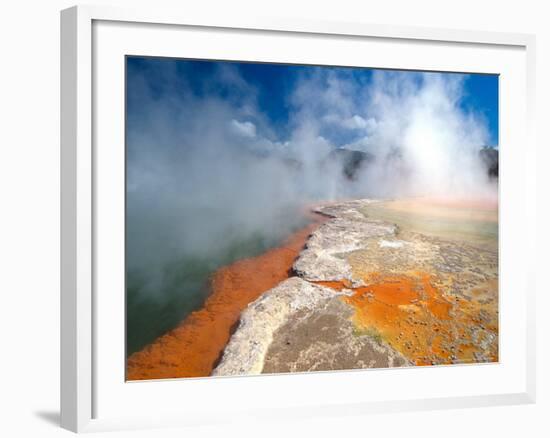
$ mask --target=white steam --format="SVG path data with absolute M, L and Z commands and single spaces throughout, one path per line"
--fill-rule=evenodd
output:
M 128 92 L 136 110 L 128 115 L 127 150 L 127 263 L 129 269 L 146 272 L 146 290 L 154 291 L 162 280 L 162 270 L 167 262 L 189 254 L 207 257 L 232 241 L 256 233 L 279 238 L 300 221 L 292 216 L 300 207 L 312 201 L 342 197 L 422 195 L 486 195 L 495 191 L 479 158 L 479 149 L 488 142 L 488 131 L 483 117 L 461 109 L 460 102 L 464 92 L 464 77 L 459 75 L 375 71 L 368 84 L 350 71 L 317 68 L 310 74 L 300 78 L 289 98 L 289 123 L 282 129 L 269 119 L 258 103 L 258 91 L 241 77 L 238 70 L 219 63 L 218 71 L 204 83 L 222 84 L 226 92 L 221 95 L 213 85 L 197 96 L 181 75 L 165 73 L 163 92 L 159 95 L 143 76 L 135 74 L 128 78 Z M 330 152 L 339 148 L 368 152 L 375 160 L 361 170 L 352 181 L 343 175 L 340 161 L 331 158 Z

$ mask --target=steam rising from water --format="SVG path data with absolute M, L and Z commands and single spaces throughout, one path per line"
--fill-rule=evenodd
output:
M 414 195 L 497 196 L 479 157 L 479 149 L 490 141 L 486 123 L 481 115 L 464 110 L 460 104 L 464 91 L 464 75 L 374 71 L 368 81 L 356 74 L 356 70 L 312 68 L 298 78 L 287 98 L 288 122 L 272 121 L 259 104 L 258 89 L 244 79 L 233 65 L 220 63 L 198 86 L 191 84 L 172 61 L 165 61 L 161 85 L 148 80 L 149 70 L 128 73 L 127 185 L 127 264 L 129 273 L 140 273 L 139 292 L 153 296 L 162 290 L 167 265 L 186 257 L 209 259 L 237 242 L 254 235 L 268 243 L 283 237 L 301 221 L 298 211 L 305 203 L 347 197 L 380 197 Z M 375 160 L 360 169 L 353 180 L 346 178 L 340 162 L 328 154 L 338 148 L 368 152 Z

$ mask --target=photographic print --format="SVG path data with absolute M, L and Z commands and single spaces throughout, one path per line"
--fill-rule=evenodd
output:
M 499 134 L 498 75 L 394 70 L 379 68 L 304 65 L 126 56 L 126 378 L 130 380 L 248 375 L 499 362 L 498 222 Z

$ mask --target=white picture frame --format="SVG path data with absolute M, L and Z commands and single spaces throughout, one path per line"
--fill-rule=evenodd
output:
M 136 10 L 94 6 L 75 6 L 61 12 L 61 426 L 75 432 L 212 423 L 214 414 L 217 422 L 249 418 L 269 419 L 278 416 L 304 417 L 314 415 L 333 415 L 529 403 L 535 401 L 535 323 L 533 269 L 535 222 L 535 143 L 533 135 L 535 85 L 534 78 L 535 40 L 532 35 L 377 25 L 362 23 L 314 22 L 303 19 L 245 18 L 228 21 L 222 17 L 189 15 L 186 11 Z M 518 333 L 505 339 L 518 357 L 514 370 L 499 377 L 511 381 L 510 386 L 481 393 L 438 391 L 437 395 L 417 397 L 414 392 L 392 394 L 387 398 L 346 398 L 345 391 L 330 400 L 328 396 L 303 396 L 296 405 L 287 404 L 282 398 L 275 397 L 271 404 L 243 404 L 243 409 L 225 413 L 222 405 L 206 412 L 206 405 L 198 398 L 192 415 L 182 408 L 168 412 L 161 406 L 144 414 L 113 413 L 115 408 L 103 408 L 100 395 L 109 393 L 103 356 L 96 354 L 103 346 L 103 319 L 104 300 L 97 302 L 97 288 L 106 281 L 97 276 L 101 252 L 98 248 L 98 205 L 103 202 L 98 185 L 99 174 L 109 173 L 104 156 L 98 157 L 95 150 L 97 139 L 109 133 L 109 128 L 95 129 L 102 116 L 97 89 L 101 68 L 95 63 L 106 49 L 105 38 L 112 38 L 112 57 L 126 51 L 112 23 L 133 26 L 131 32 L 141 32 L 136 27 L 147 26 L 152 33 L 172 32 L 179 28 L 202 33 L 236 31 L 240 37 L 254 39 L 266 34 L 275 39 L 283 37 L 307 38 L 311 36 L 337 39 L 339 44 L 383 41 L 389 44 L 445 48 L 447 43 L 468 50 L 482 49 L 514 54 L 500 62 L 507 62 L 510 73 L 517 70 L 515 92 L 519 101 L 521 119 L 505 136 L 521 144 L 521 150 L 513 150 L 502 158 L 503 177 L 500 195 L 502 199 L 510 199 L 501 207 L 501 219 L 509 218 L 502 238 L 508 245 L 500 248 L 511 257 L 516 248 L 525 255 L 510 280 L 518 294 L 506 309 L 517 309 Z M 387 375 L 398 371 L 374 371 L 319 374 L 312 378 L 300 376 L 227 378 L 209 382 L 190 379 L 188 385 L 228 394 L 241 387 L 244 395 L 260 384 L 266 390 L 303 386 L 303 391 L 326 382 L 328 394 L 336 386 L 356 385 L 360 376 Z M 481 365 L 461 368 L 482 380 L 508 366 L 504 358 L 495 368 Z M 415 377 L 421 380 L 437 374 L 441 379 L 460 378 L 460 373 L 428 367 L 417 371 Z M 156 383 L 122 383 L 132 388 L 131 398 L 143 390 L 148 392 L 147 398 L 158 396 Z M 166 381 L 158 389 L 173 394 L 182 382 Z M 521 226 L 528 230 L 525 243 L 514 238 L 514 230 Z M 489 71 L 480 58 L 479 72 L 502 73 L 498 69 Z M 433 59 L 430 69 L 437 70 L 442 60 Z M 106 23 L 105 32 L 93 30 L 97 24 Z M 501 121 L 511 120 L 511 114 L 501 117 Z M 122 324 L 112 323 L 113 332 Z M 501 324 L 510 321 L 501 315 Z M 155 49 L 153 41 L 146 51 Z M 112 397 L 122 393 L 113 390 Z M 473 64 L 467 71 L 476 71 Z M 104 207 L 101 214 L 110 213 Z

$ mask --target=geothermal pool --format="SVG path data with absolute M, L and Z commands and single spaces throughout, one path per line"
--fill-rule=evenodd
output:
M 208 271 L 203 271 L 201 288 L 194 292 L 197 302 L 202 297 L 203 301 L 179 320 L 172 319 L 176 325 L 165 333 L 159 333 L 158 337 L 128 356 L 127 379 L 132 380 L 178 377 L 201 377 L 210 375 L 239 319 L 241 311 L 263 293 L 288 277 L 294 260 L 302 249 L 309 235 L 325 218 L 318 215 L 307 214 L 299 218 L 301 226 L 284 239 L 278 241 L 262 239 L 263 245 L 241 247 L 241 251 L 232 253 L 231 261 Z M 178 306 L 183 297 L 178 297 L 166 305 Z M 156 320 L 150 323 L 157 324 L 154 329 L 158 331 L 163 328 Z M 295 221 L 291 221 L 289 229 L 296 228 Z M 190 287 L 183 283 L 182 287 Z
M 236 261 L 257 256 L 282 244 L 288 236 L 306 226 L 310 219 L 294 209 L 290 209 L 286 215 L 281 215 L 276 228 L 267 225 L 265 230 L 256 230 L 252 232 L 241 232 L 239 228 L 244 229 L 244 224 L 240 227 L 232 220 L 224 217 L 220 210 L 213 210 L 211 219 L 220 225 L 219 229 L 225 229 L 221 236 L 201 237 L 201 242 L 209 248 L 199 254 L 188 251 L 173 255 L 170 261 L 164 263 L 159 272 L 152 273 L 146 269 L 127 269 L 126 311 L 127 357 L 139 351 L 169 331 L 175 328 L 193 312 L 200 309 L 211 294 L 212 276 L 217 270 Z M 199 222 L 209 220 L 202 214 L 198 214 Z
M 257 248 L 250 254 L 241 253 L 203 276 L 202 300 L 172 327 L 131 354 L 128 359 L 127 378 L 131 380 L 177 377 L 311 371 L 396 366 L 459 364 L 498 361 L 498 212 L 496 202 L 485 200 L 415 198 L 373 202 L 368 200 L 334 202 L 316 207 L 310 223 L 295 230 L 277 244 Z M 182 301 L 179 297 L 170 304 L 176 306 Z

